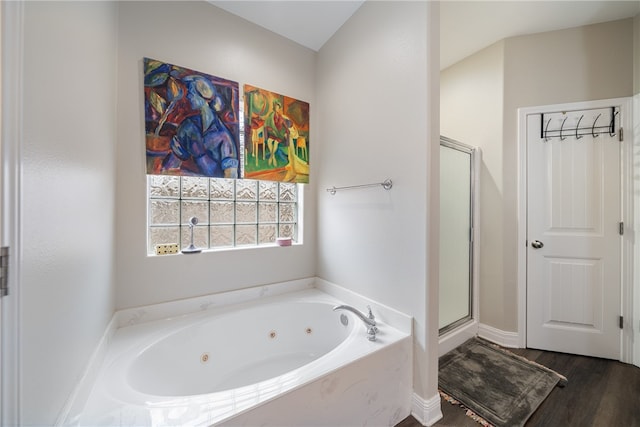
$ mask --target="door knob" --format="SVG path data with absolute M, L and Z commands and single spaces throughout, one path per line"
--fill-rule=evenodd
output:
M 543 247 L 544 246 L 543 242 L 537 240 L 533 240 L 531 243 L 531 246 L 535 249 L 539 249 Z

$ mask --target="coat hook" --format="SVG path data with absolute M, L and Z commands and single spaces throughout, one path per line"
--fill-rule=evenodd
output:
M 564 125 L 567 119 L 567 117 L 565 117 L 562 123 L 560 130 L 560 140 L 565 140 L 566 138 L 565 136 L 564 138 L 562 134 Z
M 615 111 L 615 107 L 612 107 L 612 111 L 613 113 L 610 125 L 609 135 L 612 137 L 616 135 L 615 130 L 615 118 L 618 113 L 618 111 Z
M 594 121 L 592 128 L 592 132 L 591 132 L 593 137 L 596 138 L 600 135 L 595 133 L 595 129 L 597 121 L 601 115 L 602 114 L 598 114 L 598 115 Z
M 580 124 L 581 121 L 584 116 L 585 115 L 581 115 L 580 119 L 579 119 L 577 124 L 576 127 L 576 134 L 575 136 L 577 140 L 581 139 L 582 137 L 578 132 Z
M 544 133 L 544 138 L 545 142 L 549 141 L 551 139 L 547 136 L 548 130 L 548 128 L 551 121 L 551 117 L 547 122 Z

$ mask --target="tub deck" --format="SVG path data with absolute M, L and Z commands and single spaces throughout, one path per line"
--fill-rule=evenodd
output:
M 366 420 L 375 425 L 395 425 L 409 414 L 412 389 L 412 335 L 379 321 L 377 342 L 367 341 L 365 328 L 358 319 L 353 331 L 338 346 L 322 356 L 284 374 L 246 385 L 226 390 L 183 396 L 159 396 L 138 391 L 123 382 L 122 366 L 128 365 L 122 360 L 133 359 L 150 347 L 168 336 L 193 324 L 240 309 L 250 309 L 252 305 L 288 302 L 318 302 L 337 305 L 343 302 L 315 288 L 310 288 L 239 304 L 232 304 L 166 319 L 160 319 L 123 327 L 117 330 L 110 344 L 91 393 L 81 414 L 68 425 L 85 426 L 169 426 L 180 425 L 199 426 L 222 425 L 331 425 L 364 424 Z M 281 365 L 285 360 L 265 360 L 251 368 L 258 372 L 267 369 L 269 364 Z M 242 371 L 242 376 L 250 373 L 248 367 Z

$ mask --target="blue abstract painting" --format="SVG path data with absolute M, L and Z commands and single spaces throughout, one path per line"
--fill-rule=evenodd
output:
M 239 97 L 239 83 L 152 59 L 144 58 L 144 92 L 146 159 L 147 174 L 157 174 L 233 178 L 240 178 Z

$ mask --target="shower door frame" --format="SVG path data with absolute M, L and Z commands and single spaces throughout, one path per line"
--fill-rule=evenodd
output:
M 479 201 L 479 176 L 481 157 L 481 149 L 471 146 L 447 137 L 440 136 L 440 145 L 470 154 L 470 218 L 469 267 L 469 315 L 442 328 L 439 332 L 439 353 L 442 354 L 460 344 L 470 337 L 477 335 L 479 324 L 478 290 L 479 268 L 479 222 L 480 218 Z

